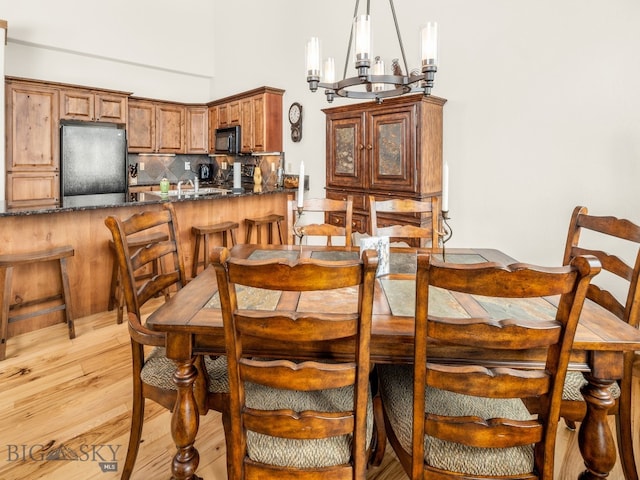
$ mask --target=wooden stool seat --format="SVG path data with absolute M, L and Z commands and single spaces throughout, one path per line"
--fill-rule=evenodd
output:
M 71 305 L 71 298 L 66 259 L 74 254 L 74 248 L 68 245 L 60 247 L 32 252 L 0 255 L 0 269 L 4 270 L 4 289 L 2 295 L 2 308 L 0 324 L 0 360 L 4 360 L 6 355 L 6 345 L 8 338 L 8 324 L 14 322 L 58 311 L 65 310 L 65 316 L 70 339 L 75 338 L 75 330 Z M 58 294 L 27 301 L 18 301 L 12 304 L 11 294 L 13 273 L 13 268 L 30 264 L 51 261 L 59 261 L 62 291 Z M 48 302 L 61 300 L 61 304 L 47 307 L 21 314 L 10 315 L 12 311 Z
M 205 270 L 209 263 L 209 235 L 219 233 L 222 235 L 222 245 L 227 248 L 228 242 L 227 236 L 230 235 L 231 241 L 231 246 L 236 245 L 235 229 L 239 228 L 239 223 L 228 221 L 215 224 L 202 226 L 193 226 L 191 230 L 195 237 L 194 251 L 192 267 L 192 277 L 197 276 L 197 267 L 203 263 Z M 204 238 L 203 261 L 199 260 L 201 239 Z
M 284 244 L 282 235 L 281 222 L 285 220 L 283 215 L 275 214 L 270 214 L 263 217 L 255 218 L 245 218 L 246 228 L 246 238 L 245 243 L 250 243 L 251 241 L 253 227 L 255 226 L 257 231 L 257 243 L 262 244 L 261 230 L 263 225 L 267 225 L 267 235 L 269 244 L 273 244 L 273 224 L 277 224 L 280 244 Z
M 109 240 L 109 247 L 114 255 L 114 258 L 111 277 L 111 281 L 108 308 L 109 312 L 117 306 L 117 323 L 121 324 L 123 320 L 124 299 L 122 289 L 120 273 L 117 262 L 115 259 L 115 248 L 113 240 Z M 128 239 L 128 245 L 131 250 L 143 247 L 150 244 L 168 240 L 168 235 L 161 233 L 156 233 L 137 238 L 133 237 Z M 153 267 L 152 274 L 145 274 L 137 276 L 135 280 L 141 280 L 152 275 L 157 275 L 161 266 L 156 262 Z

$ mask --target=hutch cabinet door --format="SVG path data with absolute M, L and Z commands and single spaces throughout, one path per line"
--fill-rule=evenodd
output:
M 409 107 L 388 112 L 374 112 L 368 115 L 367 151 L 370 152 L 370 160 L 366 163 L 370 164 L 370 186 L 371 190 L 416 192 L 416 159 L 415 106 Z
M 326 163 L 327 173 L 327 185 L 333 187 L 364 188 L 367 184 L 365 158 L 363 114 L 354 115 L 348 116 L 327 116 L 327 159 Z

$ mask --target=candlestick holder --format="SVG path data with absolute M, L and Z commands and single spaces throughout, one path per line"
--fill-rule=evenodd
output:
M 442 231 L 438 232 L 441 239 L 442 249 L 442 253 L 443 261 L 446 261 L 446 253 L 445 244 L 452 238 L 453 234 L 453 230 L 447 221 L 450 219 L 448 210 L 442 210 L 441 215 L 443 224 L 442 225 Z
M 299 223 L 304 212 L 303 207 L 301 206 L 297 206 L 297 217 L 295 222 L 293 226 L 293 230 L 296 237 L 298 238 L 300 247 L 300 251 L 302 251 L 302 241 L 305 234 L 304 227 L 299 225 Z

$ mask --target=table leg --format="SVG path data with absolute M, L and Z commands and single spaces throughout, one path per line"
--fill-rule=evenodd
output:
M 177 395 L 176 404 L 172 415 L 171 426 L 172 435 L 177 451 L 172 463 L 172 480 L 202 480 L 195 474 L 199 461 L 199 454 L 194 444 L 199 425 L 199 413 L 193 390 L 193 385 L 197 376 L 197 369 L 193 366 L 194 357 L 187 361 L 176 361 L 177 368 L 173 378 L 177 386 Z
M 588 383 L 580 390 L 586 402 L 587 410 L 586 415 L 580 426 L 579 435 L 579 446 L 587 469 L 579 476 L 579 480 L 590 480 L 603 479 L 608 477 L 616 462 L 616 450 L 614 440 L 607 421 L 608 411 L 615 403 L 611 395 L 609 388 L 614 381 L 599 379 L 585 373 Z

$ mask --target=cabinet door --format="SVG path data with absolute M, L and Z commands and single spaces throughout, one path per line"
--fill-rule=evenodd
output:
M 151 102 L 135 100 L 128 101 L 128 151 L 135 152 L 154 153 L 155 149 L 155 105 Z
M 253 151 L 257 151 L 262 152 L 266 151 L 266 128 L 265 115 L 266 117 L 264 95 L 260 95 L 252 98 L 253 122 L 252 131 L 253 129 L 253 140 L 252 145 Z
M 252 98 L 242 99 L 240 103 L 241 113 L 241 151 L 247 153 L 254 151 L 254 115 L 253 102 Z
M 57 90 L 35 85 L 25 84 L 18 82 L 9 82 L 6 87 L 7 114 L 6 119 L 6 159 L 7 171 L 59 171 L 59 96 Z
M 209 141 L 209 145 L 211 146 L 211 150 L 213 153 L 215 142 L 215 130 L 219 127 L 218 112 L 218 108 L 214 106 L 208 108 L 208 123 L 209 127 L 208 129 Z
M 217 117 L 217 128 L 222 128 L 230 126 L 229 117 L 229 104 L 223 104 L 216 107 Z
M 327 186 L 358 188 L 364 188 L 367 184 L 366 171 L 364 163 L 364 143 L 363 116 L 359 114 L 349 116 L 332 116 L 327 118 Z
M 17 172 L 9 172 L 7 175 L 7 205 L 10 207 L 21 207 L 47 205 L 56 205 L 59 201 L 59 190 L 60 186 L 59 175 L 57 172 L 31 172 L 27 173 Z
M 82 89 L 71 88 L 60 90 L 60 118 L 65 119 L 87 121 L 97 121 L 119 123 L 126 123 L 127 97 L 123 95 L 119 95 L 96 92 Z
M 122 95 L 118 95 L 102 93 L 96 93 L 95 98 L 95 120 L 103 122 L 123 123 L 127 124 L 127 97 Z
M 185 107 L 180 105 L 168 104 L 157 104 L 156 109 L 156 151 L 160 153 L 185 153 Z
M 194 107 L 187 107 L 186 113 L 187 123 L 186 148 L 186 153 L 197 154 L 204 154 L 208 153 L 209 149 L 208 135 L 209 131 L 208 124 L 208 108 L 203 106 Z
M 373 113 L 367 114 L 368 129 L 366 150 L 371 158 L 366 162 L 371 166 L 370 177 L 370 188 L 374 190 L 416 192 L 416 146 L 414 121 L 415 115 L 415 106 L 403 108 L 382 113 Z
M 240 102 L 238 99 L 237 101 L 233 101 L 229 103 L 228 108 L 228 125 L 231 126 L 241 125 L 241 107 Z
M 60 91 L 60 118 L 65 119 L 91 121 L 95 120 L 95 96 L 91 91 L 79 89 L 64 89 Z

